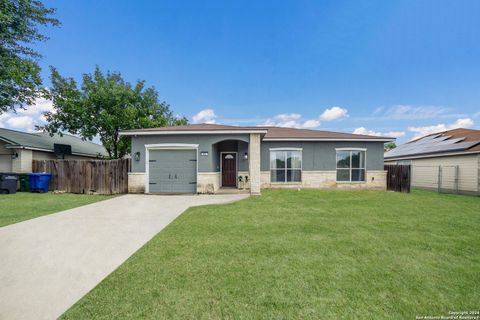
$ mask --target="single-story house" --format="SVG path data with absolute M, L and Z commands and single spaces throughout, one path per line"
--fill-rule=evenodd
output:
M 324 131 L 276 127 L 248 127 L 211 124 L 194 124 L 192 125 L 121 131 L 121 135 L 131 137 L 132 167 L 128 182 L 130 192 L 161 193 L 215 193 L 224 188 L 248 188 L 251 194 L 259 194 L 261 188 L 367 188 L 386 189 L 386 175 L 384 169 L 384 143 L 393 141 L 393 138 Z
M 480 195 L 480 130 L 466 129 L 460 128 L 432 134 L 399 146 L 385 154 L 385 164 L 407 164 L 411 165 L 411 187 L 451 192 L 455 192 Z
M 0 172 L 10 172 L 23 173 L 32 171 L 32 160 L 46 160 L 62 158 L 67 159 L 93 159 L 107 155 L 106 151 L 104 147 L 93 142 L 85 141 L 80 138 L 68 134 L 51 136 L 47 133 L 42 132 L 32 133 L 28 133 L 2 128 L 0 128 Z

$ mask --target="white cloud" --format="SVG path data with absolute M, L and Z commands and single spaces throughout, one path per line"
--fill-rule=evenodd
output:
M 275 119 L 283 122 L 294 121 L 299 119 L 303 116 L 300 114 L 293 113 L 289 114 L 281 114 L 277 115 L 274 117 Z
M 360 128 L 356 128 L 353 132 L 353 134 L 371 135 L 376 136 L 380 136 L 383 135 L 379 132 L 373 131 L 374 130 L 369 130 L 364 127 L 358 127 Z
M 358 127 L 360 128 L 356 128 L 353 132 L 355 134 L 369 135 L 376 136 L 380 136 L 397 138 L 401 137 L 405 135 L 405 131 L 396 131 L 382 132 L 371 130 L 369 130 L 364 127 Z
M 43 114 L 45 112 L 50 112 L 54 110 L 52 101 L 42 98 L 38 98 L 35 102 L 35 104 L 30 106 L 25 109 L 18 109 L 17 112 L 19 114 L 29 115 L 33 115 L 35 116 L 39 114 Z
M 8 113 L 2 113 L 4 114 L 0 114 L 0 128 L 6 128 L 6 120 L 8 120 L 10 116 Z
M 310 119 L 310 120 L 305 121 L 302 125 L 303 128 L 307 129 L 311 129 L 316 128 L 320 126 L 320 121 L 314 119 Z
M 302 119 L 302 114 L 292 113 L 290 114 L 280 114 L 275 116 L 267 119 L 260 125 L 265 126 L 276 126 L 281 127 L 298 128 L 302 128 L 311 129 L 316 128 L 320 126 L 320 121 L 316 119 L 305 119 L 307 120 Z
M 30 116 L 17 116 L 15 117 L 11 117 L 6 120 L 6 123 L 9 127 L 17 129 L 26 129 L 28 130 L 34 127 L 34 119 Z
M 468 118 L 462 118 L 464 119 L 459 119 L 448 129 L 461 128 L 470 128 L 474 126 L 474 122 L 472 119 Z
M 441 106 L 430 105 L 424 106 L 402 105 L 395 105 L 388 108 L 380 107 L 376 108 L 372 115 L 375 117 L 379 117 L 384 119 L 401 120 L 431 119 L 437 118 L 454 117 L 460 115 L 450 113 L 451 109 Z
M 214 111 L 213 109 L 204 109 L 199 112 L 192 117 L 193 121 L 193 123 L 207 123 L 212 124 L 216 123 L 216 120 L 217 116 Z
M 473 117 L 474 118 L 479 118 L 480 116 L 480 112 L 478 112 L 474 114 Z
M 349 116 L 348 114 L 348 110 L 344 108 L 334 106 L 330 108 L 325 109 L 323 113 L 317 117 L 313 118 L 305 118 L 302 114 L 296 113 L 284 113 L 278 114 L 272 117 L 265 118 L 229 119 L 222 119 L 222 123 L 233 125 L 244 124 L 249 124 L 256 123 L 257 126 L 272 126 L 296 128 L 313 129 L 317 128 L 321 125 L 321 121 L 329 121 L 338 120 Z M 214 110 L 209 108 L 200 111 L 192 117 L 192 123 L 218 123 L 218 117 Z
M 458 119 L 453 123 L 449 124 L 439 124 L 430 126 L 416 127 L 408 127 L 408 131 L 415 133 L 414 137 L 411 139 L 416 139 L 433 133 L 445 131 L 458 128 L 470 128 L 474 126 L 474 121 L 470 118 L 464 118 Z
M 327 121 L 331 121 L 341 119 L 347 117 L 348 117 L 348 110 L 340 107 L 335 106 L 331 108 L 327 108 L 320 116 L 320 120 Z
M 373 115 L 377 115 L 381 113 L 384 109 L 384 108 L 385 107 L 381 106 L 379 107 L 378 107 L 374 110 Z
M 41 98 L 38 98 L 34 104 L 26 107 L 26 109 L 18 109 L 16 113 L 12 112 L 4 113 L 0 115 L 0 127 L 8 128 L 22 131 L 33 132 L 35 131 L 35 124 L 40 126 L 46 123 L 45 117 L 43 115 L 44 112 L 50 111 L 50 112 L 54 111 L 52 101 Z
M 390 131 L 388 132 L 382 133 L 383 136 L 397 138 L 405 136 L 406 133 L 403 131 Z
M 339 107 L 335 107 L 327 108 L 320 116 L 316 118 L 306 119 L 300 114 L 296 113 L 287 113 L 279 114 L 271 118 L 266 119 L 261 125 L 270 126 L 288 127 L 295 128 L 314 129 L 319 127 L 322 121 L 329 121 L 338 120 L 343 118 L 348 117 L 348 110 L 344 108 Z

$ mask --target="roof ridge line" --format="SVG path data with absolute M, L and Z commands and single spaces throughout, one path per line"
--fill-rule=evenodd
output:
M 21 131 L 8 128 L 0 128 L 0 130 L 5 130 L 18 133 L 23 134 L 37 136 L 38 138 L 38 133 L 39 133 L 41 132 L 36 133 L 28 132 Z

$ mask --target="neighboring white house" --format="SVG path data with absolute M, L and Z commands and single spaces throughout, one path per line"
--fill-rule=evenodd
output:
M 65 146 L 72 152 L 64 156 L 65 159 L 93 159 L 98 157 L 107 155 L 106 151 L 103 146 L 87 141 L 85 141 L 75 136 L 65 134 L 62 136 L 58 135 L 50 136 L 49 134 L 41 132 L 37 133 L 28 133 L 2 128 L 0 128 L 0 172 L 10 172 L 23 173 L 32 171 L 32 160 L 41 160 L 58 159 L 61 155 L 55 153 L 55 145 L 60 146 Z
M 419 139 L 409 142 L 387 152 L 384 156 L 385 164 L 410 164 L 412 172 L 411 186 L 414 187 L 449 192 L 454 192 L 480 195 L 480 130 L 476 130 L 459 128 L 429 135 Z

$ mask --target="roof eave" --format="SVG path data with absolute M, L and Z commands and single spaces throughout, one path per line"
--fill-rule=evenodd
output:
M 54 150 L 52 149 L 48 149 L 33 147 L 29 146 L 17 145 L 6 145 L 5 148 L 10 149 L 22 149 L 36 151 L 47 152 L 54 153 Z M 72 150 L 72 155 L 86 156 L 89 157 L 97 157 L 98 154 L 103 155 L 100 153 L 93 154 L 91 153 L 73 152 Z
M 21 145 L 6 145 L 5 148 L 10 149 L 23 149 L 37 151 L 49 152 L 53 152 L 53 150 L 51 149 L 40 148 L 36 147 Z
M 263 141 L 331 141 L 335 142 L 338 141 L 359 142 L 391 142 L 395 141 L 395 138 L 264 138 Z
M 176 131 L 174 130 L 170 131 L 166 130 L 158 130 L 140 131 L 142 130 L 134 131 L 121 131 L 119 134 L 122 136 L 126 136 L 149 135 L 174 135 L 197 134 L 246 134 L 255 133 L 266 134 L 267 130 L 260 129 L 262 130 L 180 130 Z
M 464 155 L 475 154 L 480 153 L 480 150 L 474 150 L 476 151 L 471 151 L 444 153 L 429 153 L 425 154 L 407 155 L 402 156 L 384 157 L 384 160 L 387 161 L 406 160 L 410 159 L 427 158 L 442 157 L 460 155 Z
M 8 138 L 0 137 L 0 141 L 1 140 L 9 144 L 15 144 L 18 143 L 12 140 L 6 139 Z

